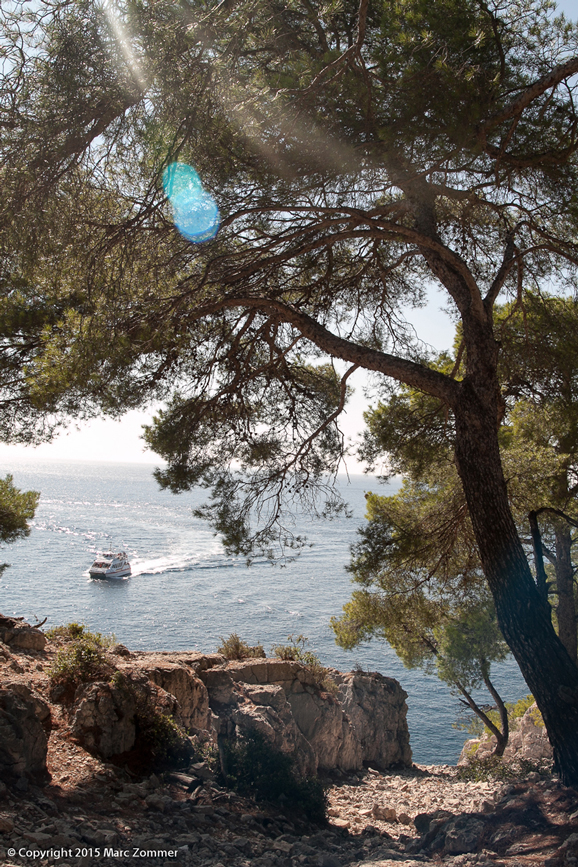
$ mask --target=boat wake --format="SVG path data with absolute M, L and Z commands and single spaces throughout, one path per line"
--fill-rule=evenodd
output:
M 188 554 L 174 554 L 176 555 L 163 556 L 155 558 L 143 558 L 135 557 L 131 559 L 132 572 L 133 576 L 140 575 L 155 575 L 173 572 L 184 572 L 205 569 L 212 569 L 233 568 L 240 565 L 240 561 L 230 558 L 219 558 L 214 555 L 208 554 L 205 558 Z

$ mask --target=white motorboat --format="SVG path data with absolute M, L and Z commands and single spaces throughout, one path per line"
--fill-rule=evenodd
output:
M 111 552 L 98 554 L 88 573 L 93 578 L 123 578 L 131 575 L 131 566 L 126 553 L 122 552 L 115 554 Z

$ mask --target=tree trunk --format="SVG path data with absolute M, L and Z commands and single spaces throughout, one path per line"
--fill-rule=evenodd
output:
M 456 681 L 455 685 L 465 698 L 460 700 L 464 705 L 469 706 L 488 729 L 496 737 L 496 747 L 492 754 L 501 758 L 507 745 L 508 737 L 508 726 L 507 713 L 505 728 L 501 731 L 478 705 L 462 684 Z M 500 709 L 501 718 L 503 725 L 504 719 Z M 501 707 L 504 707 L 502 703 L 500 698 Z
M 555 529 L 556 553 L 556 562 L 555 567 L 558 598 L 557 615 L 559 637 L 575 665 L 577 658 L 577 644 L 576 611 L 575 607 L 573 573 L 571 558 L 571 530 L 567 523 L 557 521 Z
M 487 669 L 482 671 L 482 674 L 485 685 L 496 703 L 500 715 L 501 725 L 501 737 L 497 739 L 497 744 L 494 753 L 495 756 L 502 756 L 509 740 L 509 723 L 507 710 L 503 701 L 489 677 Z
M 511 515 L 498 447 L 497 426 L 499 393 L 488 364 L 485 371 L 475 370 L 476 385 L 468 375 L 461 384 L 461 396 L 454 406 L 456 422 L 456 462 L 464 489 L 484 571 L 494 598 L 499 625 L 543 716 L 554 754 L 555 767 L 565 785 L 578 786 L 578 671 L 552 627 L 550 606 L 540 596 L 536 587 Z

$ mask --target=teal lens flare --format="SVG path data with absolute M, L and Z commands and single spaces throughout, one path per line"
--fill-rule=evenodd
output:
M 193 167 L 183 163 L 172 163 L 165 170 L 163 174 L 163 187 L 173 209 L 174 221 L 177 228 L 184 238 L 194 243 L 198 243 L 215 237 L 219 229 L 220 219 L 218 208 L 212 196 L 204 190 L 198 174 Z

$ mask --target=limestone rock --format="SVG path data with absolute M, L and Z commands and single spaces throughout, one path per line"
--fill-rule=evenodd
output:
M 234 681 L 230 674 L 226 671 L 220 668 L 205 670 L 201 675 L 204 683 L 208 691 L 210 709 L 217 710 L 224 705 L 235 704 L 237 701 L 237 697 L 234 687 Z
M 394 763 L 411 764 L 406 714 L 405 693 L 395 680 L 377 675 L 342 674 L 333 671 L 331 675 L 341 686 L 339 695 L 334 696 L 322 690 L 313 671 L 301 662 L 272 659 L 251 659 L 232 662 L 203 671 L 201 676 L 208 690 L 210 707 L 218 719 L 216 727 L 220 734 L 230 737 L 250 728 L 256 728 L 284 752 L 292 752 L 299 767 L 311 773 L 317 768 L 328 770 L 338 769 L 346 771 L 362 769 L 364 760 L 386 767 Z
M 441 829 L 445 832 L 444 846 L 445 852 L 449 854 L 459 854 L 475 852 L 477 848 L 485 828 L 484 822 L 474 817 L 465 815 L 451 821 Z
M 49 704 L 35 692 L 25 683 L 8 681 L 4 686 L 11 691 L 15 693 L 28 702 L 32 703 L 36 715 L 42 724 L 47 733 L 51 730 L 51 713 Z
M 18 778 L 27 775 L 44 779 L 49 776 L 46 765 L 47 743 L 46 733 L 39 712 L 45 721 L 50 711 L 46 704 L 27 687 L 17 692 L 11 687 L 0 690 L 0 775 L 3 779 Z
M 407 706 L 405 701 L 407 694 L 396 680 L 384 676 L 378 673 L 353 672 L 346 674 L 336 672 L 331 674 L 339 685 L 339 700 L 353 727 L 362 749 L 362 758 L 365 763 L 372 763 L 383 769 L 395 763 L 410 767 L 412 759 L 407 722 Z
M 291 691 L 287 696 L 296 724 L 311 746 L 316 754 L 319 769 L 331 769 L 354 770 L 362 767 L 362 746 L 340 704 L 333 696 L 319 693 L 310 688 L 302 691 Z
M 116 688 L 108 683 L 96 682 L 80 686 L 76 693 L 71 731 L 74 738 L 88 750 L 106 758 L 131 750 L 135 744 L 136 730 L 135 724 L 136 698 L 130 692 Z
M 46 637 L 42 631 L 16 618 L 5 617 L 0 614 L 0 641 L 12 648 L 17 648 L 23 650 L 27 650 L 40 651 L 44 649 L 46 642 Z
M 237 693 L 238 701 L 229 705 L 228 712 L 222 714 L 221 727 L 224 721 L 230 722 L 226 733 L 230 735 L 242 736 L 244 732 L 255 730 L 261 733 L 276 749 L 293 757 L 297 771 L 304 776 L 315 774 L 317 770 L 317 755 L 296 724 L 288 701 L 282 687 L 274 684 L 244 684 L 242 689 Z
M 208 730 L 210 726 L 210 712 L 208 691 L 202 680 L 189 668 L 183 665 L 166 661 L 159 661 L 153 666 L 146 664 L 139 668 L 147 677 L 152 682 L 177 699 L 179 705 L 178 718 L 185 728 L 192 729 Z
M 143 678 L 133 677 L 127 687 L 104 682 L 97 682 L 81 685 L 75 694 L 71 732 L 74 738 L 88 750 L 104 758 L 109 758 L 129 751 L 135 746 L 136 736 L 136 717 L 139 699 L 146 698 L 150 704 L 169 716 L 175 716 L 178 711 L 178 703 L 175 697 Z

